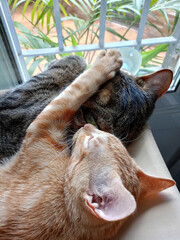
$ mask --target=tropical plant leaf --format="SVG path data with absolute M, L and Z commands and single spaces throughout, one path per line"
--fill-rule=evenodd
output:
M 34 59 L 33 63 L 31 65 L 28 70 L 30 76 L 32 76 L 36 69 L 39 65 L 44 59 L 45 58 L 40 58 L 38 59 Z
M 50 8 L 47 12 L 47 22 L 46 20 L 47 28 L 47 32 L 49 32 L 50 28 L 50 22 L 51 16 L 52 14 Z
M 74 16 L 69 15 L 71 16 L 63 17 L 61 18 L 61 22 L 63 22 L 67 20 L 74 20 L 72 21 L 76 20 L 80 22 L 83 22 L 84 24 L 85 20 Z
M 105 27 L 106 31 L 109 32 L 114 35 L 120 38 L 120 40 L 124 39 L 122 40 L 127 40 L 127 38 L 126 38 L 122 35 L 118 33 L 118 32 L 111 28 L 107 27 Z
M 85 1 L 87 5 L 91 10 L 92 6 L 92 1 L 88 0 L 84 0 L 84 3 Z
M 43 10 L 44 6 L 44 2 L 40 2 L 42 3 L 40 4 L 38 9 L 37 12 L 37 20 L 39 18 L 41 13 Z M 41 23 L 42 28 L 43 26 L 42 21 Z M 34 22 L 33 20 L 32 22 Z
M 8 1 L 9 7 L 11 4 L 12 6 L 11 14 L 13 14 L 16 8 L 22 3 L 26 1 L 27 0 L 19 0 L 21 1 L 17 0 L 13 0 L 15 1 L 11 0 L 9 3 Z M 12 5 L 12 4 L 13 4 L 14 5 Z
M 138 10 L 134 8 L 134 6 L 129 5 L 126 5 L 122 6 L 118 8 L 117 7 L 117 11 L 121 11 L 124 10 L 124 12 L 132 12 L 140 16 L 141 15 L 139 11 Z
M 24 6 L 23 11 L 23 15 L 24 17 L 28 6 L 31 1 L 32 0 L 26 0 Z
M 156 3 L 157 5 L 158 0 L 151 0 L 150 7 L 150 8 L 154 6 Z
M 25 48 L 37 48 L 56 47 L 59 45 L 52 41 L 53 40 L 47 36 L 55 24 L 53 5 L 53 0 L 33 0 L 35 1 L 27 0 L 8 0 L 9 4 L 13 5 L 13 11 L 22 3 L 24 3 L 23 12 L 24 18 L 29 4 L 32 3 L 33 5 L 30 22 L 36 32 L 35 35 L 30 31 L 28 29 L 17 23 L 16 25 L 21 32 L 18 36 L 21 43 Z M 80 11 L 88 16 L 88 21 L 74 16 L 68 15 L 63 4 L 59 3 L 60 9 L 65 17 L 61 18 L 62 22 L 69 20 L 73 21 L 74 27 L 64 25 L 63 28 L 68 35 L 63 39 L 65 47 L 69 41 L 74 47 L 78 45 L 83 37 L 85 38 L 85 42 L 93 43 L 99 37 L 98 32 L 99 24 L 97 28 L 96 22 L 100 17 L 101 0 L 81 0 L 77 1 L 73 0 L 64 0 L 69 6 L 76 7 Z M 142 7 L 146 0 L 107 0 L 107 6 L 106 19 L 111 20 L 114 18 L 119 19 L 123 19 L 128 28 L 123 35 L 120 34 L 112 28 L 106 27 L 106 31 L 116 36 L 121 40 L 127 40 L 126 35 L 134 24 L 139 22 L 142 12 Z M 153 11 L 159 11 L 163 17 L 167 24 L 166 25 L 170 35 L 174 30 L 179 17 L 180 9 L 180 0 L 151 0 L 149 15 L 150 13 L 158 23 L 160 21 L 156 16 Z M 160 63 L 163 60 L 157 55 L 161 52 L 165 51 L 168 47 L 162 44 L 151 50 L 147 50 L 142 53 L 144 66 L 149 66 Z M 172 26 L 170 22 L 169 16 L 166 11 L 168 9 L 176 10 L 176 15 Z M 163 32 L 159 26 L 150 22 L 145 23 L 152 26 L 151 27 L 155 29 L 163 36 Z M 47 61 L 51 60 L 50 55 L 41 57 Z M 91 61 L 92 57 L 88 51 L 85 55 Z M 46 22 L 47 34 L 43 33 L 43 28 Z M 84 53 L 74 53 L 83 56 Z M 41 26 L 37 27 L 39 22 L 41 22 Z M 34 58 L 35 61 L 39 59 Z
M 61 10 L 65 17 L 69 16 L 68 15 L 65 9 L 62 4 L 59 3 L 59 6 Z
M 71 55 L 71 53 L 64 53 L 62 54 L 61 52 L 60 56 L 63 57 Z
M 159 3 L 153 6 L 150 10 L 151 11 L 159 10 L 162 9 L 160 10 L 165 9 L 163 10 L 168 9 L 174 9 L 176 11 L 180 12 L 180 1 L 178 0 L 173 0 L 169 1 L 164 1 L 161 3 Z
M 84 56 L 82 52 L 75 52 L 75 55 L 79 56 L 83 58 Z
M 35 58 L 33 57 L 26 57 L 25 60 L 26 66 L 28 66 L 30 62 Z
M 85 5 L 81 3 L 84 1 L 79 0 L 81 1 L 71 0 L 69 1 L 71 2 L 83 13 L 84 13 L 88 14 L 87 7 L 88 6 L 83 6 Z
M 142 66 L 144 66 L 150 61 L 158 55 L 159 53 L 167 50 L 168 44 L 161 44 L 159 45 L 153 49 L 145 52 L 141 52 L 142 58 Z
M 35 49 L 40 48 L 57 47 L 58 45 L 58 44 L 54 42 L 45 34 L 37 29 L 36 28 L 36 33 L 39 35 L 34 35 L 30 30 L 20 23 L 16 22 L 14 22 L 15 26 L 18 28 L 21 33 L 23 33 L 26 38 L 25 39 L 22 35 L 18 34 L 18 38 L 19 38 L 21 43 L 25 46 L 26 43 L 30 48 L 31 48 Z M 32 21 L 31 24 L 33 25 Z
M 31 48 L 31 42 L 25 37 L 20 34 L 18 34 L 18 40 L 20 41 L 21 45 L 23 45 L 26 49 Z
M 177 23 L 179 19 L 179 14 L 180 16 L 179 12 L 176 12 L 176 14 L 173 25 L 172 32 L 173 33 Z
M 168 28 L 168 32 L 170 32 L 171 28 L 169 19 L 167 14 L 165 10 L 161 9 L 159 10 L 162 15 L 165 19 L 165 20 L 167 23 L 167 25 L 166 25 Z
M 138 0 L 133 0 L 133 7 L 140 13 L 141 10 L 143 6 L 145 1 L 144 0 L 140 0 L 136 1 Z
M 34 21 L 34 17 L 38 7 L 39 7 L 41 0 L 36 0 L 33 7 L 31 15 L 31 21 L 33 22 Z M 43 4 L 44 4 L 44 3 L 43 2 Z
M 162 29 L 160 29 L 154 24 L 148 21 L 147 20 L 147 25 L 151 26 L 152 27 L 158 31 L 163 37 L 164 35 L 164 33 L 160 30 Z
M 12 4 L 13 0 L 8 0 L 8 6 L 10 6 Z
M 41 20 L 42 20 L 49 10 L 50 9 L 54 8 L 53 7 L 53 0 L 49 0 L 48 2 L 41 13 L 38 17 L 35 23 L 35 27 L 39 22 Z M 52 11 L 51 12 L 53 15 Z
M 77 46 L 78 44 L 76 40 L 73 35 L 69 36 L 71 37 L 72 45 L 73 46 Z

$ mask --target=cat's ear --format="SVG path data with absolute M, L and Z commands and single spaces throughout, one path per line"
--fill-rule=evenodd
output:
M 91 213 L 98 218 L 108 221 L 114 221 L 121 220 L 127 217 L 133 213 L 135 211 L 136 207 L 136 202 L 133 195 L 124 187 L 120 179 L 121 178 L 117 178 L 112 181 L 103 185 L 101 185 L 101 192 L 99 193 L 95 190 L 91 190 L 91 193 L 89 194 L 86 193 L 84 197 L 86 206 Z
M 154 177 L 144 173 L 142 170 L 138 169 L 137 175 L 139 179 L 141 190 L 141 196 L 142 198 L 145 197 L 155 194 L 172 186 L 176 184 L 175 183 L 173 180 L 169 179 Z
M 173 74 L 171 70 L 167 69 L 163 69 L 163 70 L 158 71 L 152 74 L 140 77 L 144 82 L 146 82 L 148 88 L 150 88 L 157 94 L 157 98 L 160 98 L 168 89 L 171 83 L 173 78 Z

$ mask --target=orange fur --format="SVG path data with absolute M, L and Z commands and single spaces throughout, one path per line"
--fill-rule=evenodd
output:
M 71 156 L 66 141 L 66 130 L 73 115 L 79 108 L 99 87 L 103 83 L 113 77 L 116 71 L 121 67 L 122 63 L 119 51 L 115 50 L 109 50 L 100 53 L 92 67 L 80 76 L 45 108 L 32 124 L 27 128 L 27 133 L 20 150 L 16 155 L 12 157 L 11 161 L 2 166 L 0 170 L 0 240 L 53 240 L 57 239 L 66 240 L 107 239 L 114 235 L 118 230 L 127 217 L 135 212 L 136 202 L 145 191 L 147 192 L 146 185 L 150 178 L 140 174 L 140 170 L 133 161 L 120 141 L 112 135 L 98 130 L 91 125 L 86 125 L 77 132 L 73 139 L 73 147 Z M 161 179 L 161 181 L 154 181 L 150 186 L 160 183 L 160 187 L 155 186 L 155 193 L 175 183 L 171 180 L 167 180 Z M 117 211 L 122 208 L 121 203 L 121 196 L 125 204 L 127 199 L 133 206 L 127 206 L 127 212 L 116 216 L 116 212 L 113 204 L 117 204 Z M 102 204 L 107 204 L 107 208 Z M 109 207 L 109 211 L 105 210 Z

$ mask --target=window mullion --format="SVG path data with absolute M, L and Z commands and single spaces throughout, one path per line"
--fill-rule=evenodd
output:
M 59 1 L 57 0 L 53 0 L 54 13 L 55 17 L 56 29 L 57 33 L 58 41 L 59 50 L 62 51 L 64 49 L 63 40 L 62 30 L 61 19 L 59 4 Z
M 107 0 L 103 0 L 105 1 L 101 1 L 100 14 L 100 31 L 99 40 L 99 44 L 100 48 L 103 48 L 104 46 L 105 30 L 106 17 L 107 5 Z
M 137 44 L 137 45 L 136 49 L 139 50 L 143 36 L 144 31 L 148 15 L 151 2 L 151 0 L 146 0 L 144 3 L 143 9 L 139 25 L 137 36 L 136 40 Z
M 170 44 L 166 53 L 166 55 L 164 59 L 163 64 L 162 63 L 163 68 L 168 68 L 169 65 L 175 51 L 177 45 L 180 40 L 180 17 L 176 25 L 176 27 L 174 31 L 173 37 L 176 39 L 176 42 Z

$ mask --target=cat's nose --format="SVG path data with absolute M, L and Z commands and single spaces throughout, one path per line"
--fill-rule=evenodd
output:
M 85 130 L 90 131 L 96 129 L 96 127 L 91 124 L 85 124 L 84 127 Z

